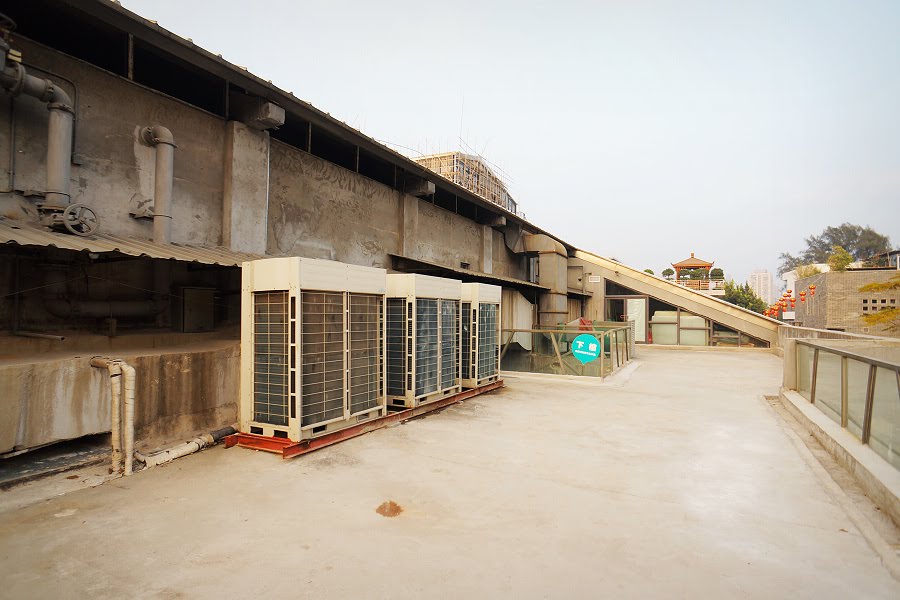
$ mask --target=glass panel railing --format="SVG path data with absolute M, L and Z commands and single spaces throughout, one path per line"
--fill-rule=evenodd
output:
M 841 425 L 841 392 L 842 388 L 841 371 L 841 357 L 820 349 L 818 359 L 814 403 L 828 416 Z
M 501 354 L 502 370 L 538 373 L 597 377 L 606 377 L 631 360 L 630 339 L 631 331 L 630 326 L 603 330 L 585 331 L 572 328 L 560 329 L 503 329 L 501 337 L 503 343 Z M 575 337 L 586 333 L 595 336 L 602 351 L 596 360 L 583 364 L 573 355 L 572 346 Z
M 797 383 L 798 387 L 797 391 L 807 400 L 811 400 L 811 389 L 814 349 L 805 345 L 797 345 Z
M 875 380 L 872 408 L 872 418 L 870 434 L 868 442 L 871 448 L 894 466 L 900 469 L 900 372 L 883 367 L 876 367 Z
M 862 439 L 863 431 L 870 364 L 864 362 L 847 358 L 847 405 L 848 411 L 846 428 L 859 439 Z
M 849 345 L 843 340 L 796 340 L 797 392 L 809 400 L 831 419 L 842 426 L 896 468 L 900 469 L 900 359 L 900 344 L 887 340 L 861 347 L 855 342 Z

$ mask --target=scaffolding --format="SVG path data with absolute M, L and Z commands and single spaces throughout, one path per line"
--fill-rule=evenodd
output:
M 465 188 L 488 201 L 500 206 L 513 213 L 518 214 L 517 204 L 510 195 L 503 180 L 494 173 L 480 156 L 468 154 L 458 151 L 415 157 L 414 161 L 454 183 Z

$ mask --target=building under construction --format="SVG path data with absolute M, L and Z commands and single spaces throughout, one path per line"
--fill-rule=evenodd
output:
M 456 151 L 429 155 L 412 159 L 416 162 L 456 184 L 513 213 L 518 213 L 517 204 L 509 193 L 503 180 L 490 168 L 481 156 Z

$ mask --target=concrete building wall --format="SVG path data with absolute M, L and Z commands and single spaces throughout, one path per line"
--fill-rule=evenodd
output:
M 885 283 L 900 272 L 894 270 L 876 271 L 862 270 L 860 271 L 828 272 L 797 280 L 797 290 L 807 290 L 810 284 L 816 285 L 816 295 L 803 303 L 797 302 L 797 324 L 807 327 L 822 329 L 831 329 L 853 333 L 861 333 L 883 335 L 888 333 L 884 326 L 869 326 L 862 319 L 863 315 L 872 314 L 883 308 L 900 308 L 900 290 L 885 292 L 860 292 L 859 288 L 870 283 Z
M 152 238 L 151 220 L 131 218 L 128 213 L 152 204 L 155 166 L 155 150 L 139 141 L 140 128 L 158 123 L 172 130 L 177 146 L 176 152 L 173 211 L 173 241 L 215 246 L 222 242 L 222 221 L 225 127 L 224 120 L 81 61 L 26 40 L 20 40 L 16 43 L 23 51 L 25 63 L 60 75 L 52 76 L 32 68 L 34 74 L 56 80 L 77 102 L 75 153 L 78 164 L 71 165 L 72 201 L 90 205 L 97 212 L 103 232 L 142 239 Z M 13 100 L 15 115 L 15 144 L 10 141 L 10 99 L 4 94 L 0 103 L 0 159 L 6 163 L 13 148 L 15 152 L 15 188 L 21 190 L 44 190 L 46 186 L 47 104 L 22 95 Z M 36 217 L 34 203 L 0 195 L 0 214 L 9 218 Z M 7 171 L 3 168 L 1 176 L 7 190 L 10 182 Z
M 334 260 L 367 266 L 391 268 L 390 254 L 395 254 L 456 268 L 466 262 L 473 270 L 480 271 L 487 265 L 493 274 L 524 279 L 525 257 L 507 250 L 500 232 L 418 198 L 398 191 L 281 142 L 272 141 L 271 148 L 268 236 L 267 253 L 277 255 L 296 255 Z
M 204 347 L 165 351 L 151 349 L 117 352 L 136 369 L 135 426 L 138 439 L 162 443 L 173 441 L 173 436 L 181 432 L 198 432 L 237 422 L 239 363 L 240 345 L 236 342 L 207 342 Z M 109 380 L 107 371 L 90 367 L 90 356 L 55 358 L 51 355 L 40 361 L 25 363 L 0 362 L 0 453 L 22 448 L 30 448 L 85 435 L 105 432 L 110 430 Z

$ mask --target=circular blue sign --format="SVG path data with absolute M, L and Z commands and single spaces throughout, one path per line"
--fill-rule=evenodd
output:
M 573 356 L 583 364 L 586 364 L 595 360 L 599 357 L 601 350 L 600 342 L 595 336 L 588 334 L 582 334 L 573 339 L 571 347 Z

